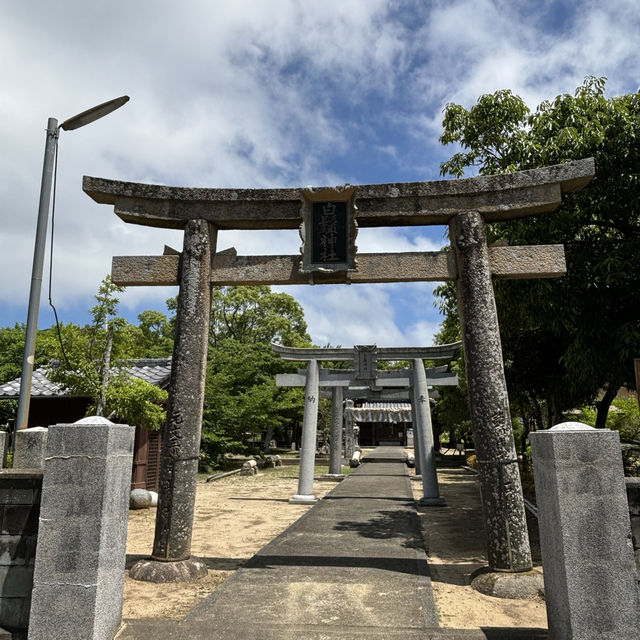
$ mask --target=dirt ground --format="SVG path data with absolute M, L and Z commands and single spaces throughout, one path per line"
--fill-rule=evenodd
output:
M 287 500 L 297 492 L 298 466 L 285 466 L 244 478 L 235 474 L 210 483 L 198 483 L 192 545 L 192 555 L 206 560 L 210 570 L 207 577 L 197 582 L 158 585 L 130 579 L 127 572 L 125 583 L 123 618 L 182 617 L 265 545 L 286 529 L 311 507 L 305 505 L 289 504 Z M 127 569 L 137 560 L 150 554 L 153 544 L 156 509 L 130 511 L 127 544 Z M 314 494 L 321 498 L 335 486 L 335 482 L 315 481 Z M 329 469 L 315 466 L 318 477 Z
M 126 575 L 123 618 L 182 617 L 261 548 L 289 526 L 311 507 L 289 504 L 288 500 L 297 490 L 297 466 L 286 466 L 251 477 L 230 476 L 211 483 L 201 483 L 198 487 L 192 551 L 193 555 L 204 558 L 210 569 L 208 577 L 193 583 L 156 585 L 132 580 Z M 475 476 L 460 469 L 439 470 L 441 492 L 448 502 L 449 508 L 421 508 L 421 516 L 440 622 L 443 627 L 468 628 L 505 626 L 546 628 L 546 615 L 544 602 L 505 600 L 482 595 L 468 586 L 470 573 L 485 565 L 483 531 Z M 127 566 L 150 553 L 154 536 L 155 509 L 130 512 L 127 548 Z M 321 498 L 335 486 L 334 482 L 316 480 L 313 492 Z M 421 482 L 412 481 L 415 499 L 421 498 Z M 316 477 L 326 473 L 326 468 L 316 467 Z
M 484 534 L 477 477 L 463 468 L 440 468 L 438 472 L 440 494 L 447 502 L 447 507 L 419 507 L 423 533 L 430 568 L 435 600 L 441 626 L 450 628 L 515 627 L 547 628 L 546 607 L 542 599 L 530 600 L 511 600 L 487 596 L 476 591 L 469 585 L 471 573 L 487 565 Z M 535 568 L 541 570 L 536 519 L 531 518 L 529 524 L 532 552 Z M 422 486 L 420 481 L 411 481 L 415 500 L 422 497 Z

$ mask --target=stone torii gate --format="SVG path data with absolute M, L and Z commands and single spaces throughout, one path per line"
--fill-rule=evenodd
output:
M 433 434 L 428 396 L 427 375 L 423 360 L 452 360 L 462 345 L 458 343 L 428 347 L 398 348 L 379 348 L 375 345 L 356 345 L 353 349 L 343 348 L 297 348 L 272 344 L 272 348 L 283 360 L 307 361 L 306 374 L 278 374 L 276 381 L 277 386 L 305 386 L 305 397 L 298 491 L 291 499 L 292 503 L 313 504 L 318 500 L 312 493 L 315 460 L 319 391 L 321 387 L 341 388 L 352 388 L 364 385 L 373 388 L 410 388 L 416 429 L 414 443 L 422 472 L 423 504 L 436 505 L 444 504 L 439 494 L 433 447 Z M 410 360 L 412 364 L 411 369 L 377 370 L 377 360 L 397 361 Z M 318 366 L 320 361 L 353 361 L 356 369 L 322 369 Z M 447 377 L 442 370 L 432 369 L 430 379 L 444 381 Z M 341 394 L 334 393 L 334 412 L 332 418 L 336 416 L 338 402 L 342 404 Z
M 328 476 L 341 476 L 341 469 L 342 449 L 334 446 L 335 442 L 339 440 L 341 446 L 343 426 L 347 412 L 347 408 L 343 409 L 342 405 L 344 401 L 361 400 L 376 402 L 384 401 L 403 402 L 412 402 L 411 388 L 387 388 L 367 386 L 345 387 L 332 387 L 330 391 L 322 391 L 319 396 L 332 399 L 332 414 L 331 439 L 332 445 L 330 450 L 329 471 Z M 449 371 L 449 365 L 426 368 L 427 382 L 429 386 L 458 386 L 458 375 Z M 353 419 L 346 422 L 347 427 L 345 435 L 345 457 L 350 458 L 354 452 Z M 306 370 L 299 370 L 299 374 L 305 375 L 301 382 L 300 386 L 305 386 L 306 375 Z M 420 475 L 420 463 L 418 458 L 416 470 L 416 475 Z
M 98 203 L 110 204 L 124 222 L 150 226 L 185 229 L 182 255 L 114 257 L 111 279 L 121 285 L 180 285 L 169 401 L 164 439 L 152 568 L 138 575 L 143 579 L 185 579 L 203 570 L 190 556 L 203 400 L 211 285 L 347 283 L 456 280 L 472 418 L 479 469 L 490 569 L 515 572 L 530 569 L 531 561 L 524 506 L 511 423 L 491 278 L 559 277 L 565 270 L 563 246 L 487 247 L 484 223 L 553 212 L 564 194 L 582 189 L 595 174 L 593 158 L 511 174 L 442 181 L 362 185 L 338 192 L 319 189 L 216 189 L 180 188 L 83 177 L 83 190 Z M 449 224 L 452 251 L 357 255 L 355 260 L 356 206 L 359 227 Z M 300 226 L 300 219 L 311 254 L 280 256 L 236 256 L 234 251 L 215 254 L 217 229 L 294 229 Z M 347 241 L 335 252 L 335 230 Z M 318 251 L 317 240 L 330 243 Z

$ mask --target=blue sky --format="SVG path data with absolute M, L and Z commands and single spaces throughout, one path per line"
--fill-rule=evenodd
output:
M 124 224 L 108 206 L 96 204 L 80 191 L 82 175 L 184 186 L 219 187 L 267 187 L 352 184 L 439 179 L 439 165 L 455 150 L 439 145 L 443 106 L 449 101 L 471 106 L 481 94 L 510 87 L 533 108 L 541 101 L 575 89 L 586 75 L 608 76 L 608 96 L 638 91 L 640 71 L 637 41 L 640 30 L 640 4 L 635 0 L 510 2 L 503 0 L 455 0 L 426 2 L 391 0 L 217 0 L 84 2 L 69 0 L 57 5 L 34 0 L 0 4 L 0 140 L 0 327 L 25 321 L 46 123 L 49 116 L 62 120 L 112 97 L 128 93 L 132 100 L 116 113 L 78 131 L 61 132 L 54 259 L 53 297 L 62 321 L 85 322 L 100 280 L 109 272 L 112 255 L 159 255 L 164 244 L 181 248 L 181 233 Z M 433 305 L 432 284 L 414 284 L 293 287 L 286 289 L 302 303 L 313 340 L 319 344 L 377 343 L 382 346 L 430 344 L 440 319 Z M 441 227 L 361 230 L 357 244 L 362 252 L 436 250 L 446 243 Z M 298 253 L 298 233 L 292 232 L 221 232 L 217 248 L 236 247 L 239 254 Z M 131 288 L 122 296 L 121 314 L 133 321 L 143 308 L 165 309 L 164 300 L 176 292 L 172 288 Z M 44 281 L 40 326 L 52 325 Z

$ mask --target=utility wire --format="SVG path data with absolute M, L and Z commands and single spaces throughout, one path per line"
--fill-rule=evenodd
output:
M 54 174 L 52 204 L 51 225 L 50 258 L 49 271 L 48 298 L 49 304 L 53 310 L 56 324 L 58 338 L 60 345 L 62 355 L 68 371 L 73 370 L 65 351 L 61 333 L 61 329 L 56 308 L 52 301 L 52 284 L 53 262 L 55 227 L 56 196 L 57 188 L 58 149 L 58 137 L 56 137 L 54 156 Z

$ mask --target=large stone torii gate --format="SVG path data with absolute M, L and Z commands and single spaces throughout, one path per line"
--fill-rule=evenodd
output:
M 113 258 L 112 280 L 121 285 L 180 285 L 169 400 L 165 430 L 152 569 L 139 575 L 144 579 L 183 579 L 204 570 L 190 555 L 204 389 L 211 285 L 335 283 L 339 282 L 456 281 L 486 532 L 489 565 L 492 569 L 515 572 L 530 569 L 531 559 L 523 500 L 512 429 L 491 278 L 559 277 L 565 270 L 563 246 L 487 247 L 485 223 L 552 212 L 560 204 L 563 194 L 583 189 L 595 173 L 593 158 L 579 161 L 510 174 L 441 181 L 363 185 L 350 189 L 351 203 L 357 202 L 359 227 L 447 224 L 450 230 L 451 251 L 389 254 L 361 254 L 342 271 L 313 271 L 296 256 L 236 256 L 234 251 L 215 254 L 217 229 L 297 229 L 310 197 L 324 195 L 318 190 L 292 189 L 214 189 L 178 188 L 83 177 L 83 190 L 98 203 L 110 204 L 125 222 L 150 226 L 185 229 L 182 255 Z

